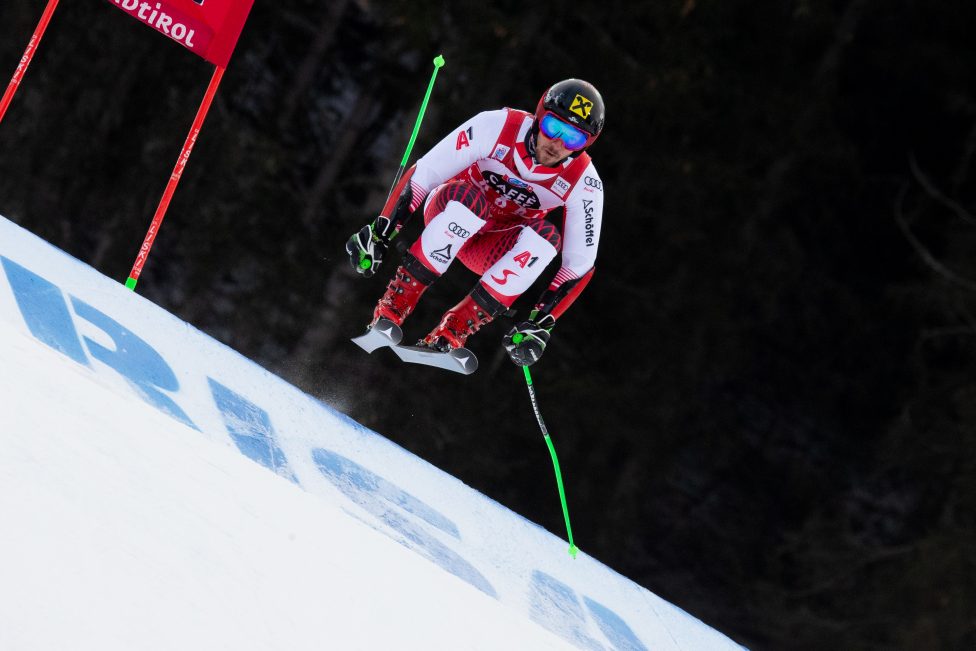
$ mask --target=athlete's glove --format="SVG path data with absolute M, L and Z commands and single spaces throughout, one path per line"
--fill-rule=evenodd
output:
M 351 264 L 354 269 L 365 277 L 370 277 L 376 273 L 390 244 L 391 235 L 393 232 L 391 219 L 381 215 L 376 218 L 372 224 L 368 224 L 350 237 L 345 246 Z
M 550 338 L 550 332 L 555 323 L 555 319 L 550 314 L 539 318 L 534 311 L 528 320 L 513 326 L 503 338 L 503 345 L 514 363 L 521 366 L 529 366 L 540 359 Z

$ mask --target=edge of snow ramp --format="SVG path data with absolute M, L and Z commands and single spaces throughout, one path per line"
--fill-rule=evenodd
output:
M 744 647 L 588 556 L 583 549 L 575 560 L 566 554 L 566 543 L 337 411 L 306 394 L 140 296 L 0 216 L 0 333 L 7 333 L 0 349 L 11 346 L 10 337 L 28 338 L 63 362 L 64 376 L 51 380 L 50 407 L 58 408 L 60 387 L 81 375 L 115 394 L 141 403 L 172 426 L 253 461 L 278 476 L 269 480 L 312 496 L 318 507 L 369 527 L 426 561 L 431 573 L 444 572 L 463 582 L 460 589 L 474 590 L 562 640 L 567 646 L 583 649 L 713 651 Z M 133 437 L 154 435 L 131 422 L 126 432 Z M 458 648 L 475 648 L 469 641 L 458 640 Z

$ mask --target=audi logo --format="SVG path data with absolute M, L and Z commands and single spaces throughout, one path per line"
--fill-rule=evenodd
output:
M 449 230 L 460 237 L 465 238 L 469 237 L 471 233 L 467 230 L 458 225 L 456 222 L 451 222 L 449 225 Z
M 585 185 L 601 190 L 603 189 L 602 182 L 594 177 L 586 176 L 584 180 Z

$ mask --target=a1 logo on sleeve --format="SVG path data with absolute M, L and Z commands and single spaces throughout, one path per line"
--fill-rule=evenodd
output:
M 470 140 L 473 140 L 473 127 L 468 127 L 468 128 L 459 132 L 456 143 L 456 150 L 460 151 L 462 148 L 470 146 Z

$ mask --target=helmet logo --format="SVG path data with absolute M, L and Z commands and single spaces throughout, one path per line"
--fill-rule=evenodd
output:
M 584 119 L 588 119 L 593 105 L 592 101 L 579 94 L 578 93 L 570 106 L 570 110 Z

